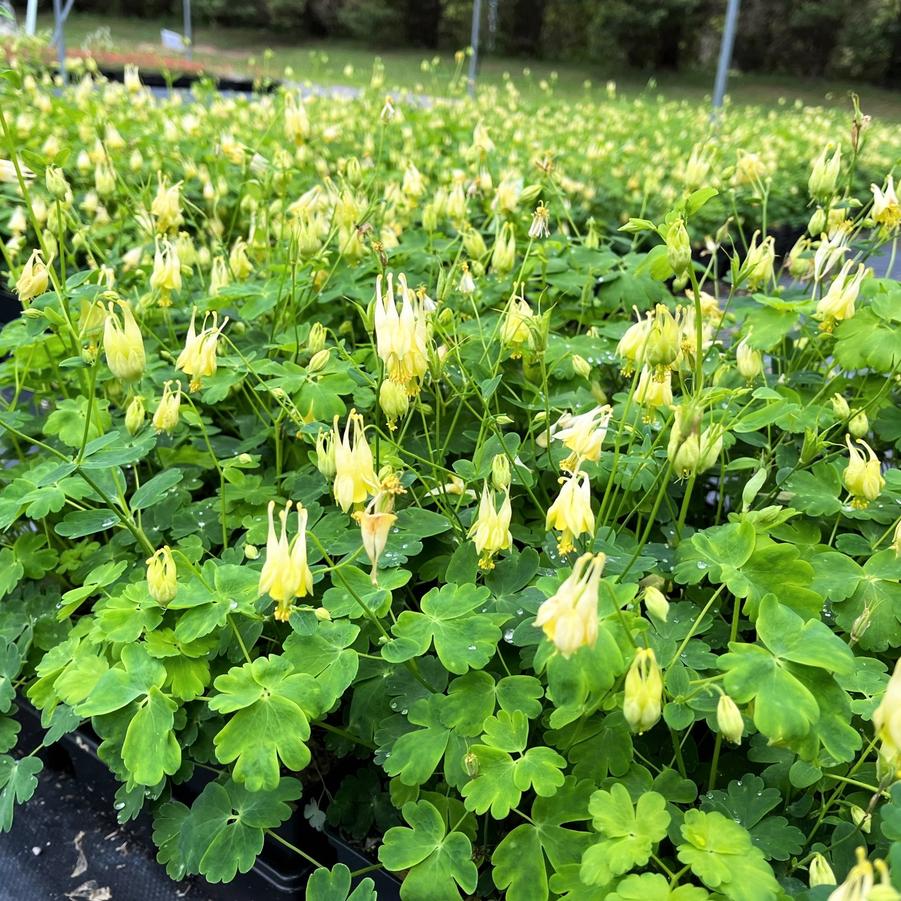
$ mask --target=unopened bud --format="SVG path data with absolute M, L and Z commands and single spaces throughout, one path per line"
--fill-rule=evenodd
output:
M 863 610 L 854 621 L 850 633 L 850 643 L 857 644 L 869 627 L 872 619 L 871 611 L 869 606 L 865 606 Z
M 585 358 L 578 354 L 574 354 L 571 360 L 574 372 L 579 376 L 585 379 L 588 379 L 591 373 L 591 366 Z
M 60 200 L 64 200 L 67 194 L 69 187 L 63 172 L 58 166 L 49 166 L 45 173 L 45 180 L 46 186 L 51 195 Z
M 691 264 L 691 249 L 690 238 L 684 220 L 680 220 L 671 226 L 666 236 L 667 257 L 671 268 L 677 277 L 686 274 Z
M 313 355 L 307 367 L 309 373 L 315 373 L 320 371 L 328 364 L 331 353 L 330 349 L 324 348 Z
M 331 621 L 332 618 L 330 612 L 326 608 L 322 607 L 318 607 L 314 609 L 314 614 L 318 620 L 323 621 Z
M 143 399 L 140 395 L 136 395 L 130 402 L 126 410 L 125 419 L 125 426 L 130 435 L 135 435 L 141 430 L 145 422 L 146 412 Z
M 307 342 L 307 349 L 310 354 L 314 355 L 323 349 L 325 345 L 327 334 L 325 327 L 321 323 L 317 322 L 311 327 Z
M 831 400 L 833 411 L 840 420 L 849 420 L 851 413 L 849 405 L 846 399 L 841 395 L 836 393 Z
M 808 868 L 809 876 L 809 884 L 810 888 L 829 885 L 834 886 L 837 884 L 837 880 L 831 867 L 825 857 L 819 853 L 815 853 L 812 858 Z
M 510 486 L 512 474 L 509 460 L 507 456 L 503 454 L 498 454 L 493 457 L 491 470 L 493 487 L 498 491 L 506 491 Z
M 392 423 L 397 419 L 405 416 L 409 408 L 409 396 L 405 386 L 386 378 L 382 383 L 379 390 L 379 404 L 389 422 Z
M 659 621 L 664 622 L 667 620 L 670 605 L 667 599 L 661 590 L 654 586 L 648 585 L 644 591 L 644 602 L 646 610 Z
M 724 694 L 719 699 L 717 710 L 717 727 L 720 733 L 730 742 L 734 744 L 740 743 L 744 730 L 744 722 L 740 711 L 732 698 Z
M 826 213 L 822 207 L 818 207 L 811 217 L 808 224 L 808 231 L 812 237 L 818 237 L 824 233 L 826 225 Z
M 248 560 L 255 560 L 259 558 L 259 549 L 255 545 L 249 544 L 245 544 L 243 549 L 244 555 Z
M 860 410 L 848 420 L 847 428 L 849 433 L 856 438 L 862 438 L 868 433 L 869 429 L 868 417 L 864 411 Z
M 464 768 L 466 772 L 472 779 L 479 775 L 479 762 L 477 757 L 472 751 L 465 753 L 463 760 Z
M 852 820 L 855 826 L 859 828 L 861 832 L 870 833 L 872 822 L 872 815 L 857 805 L 851 805 L 850 811 Z

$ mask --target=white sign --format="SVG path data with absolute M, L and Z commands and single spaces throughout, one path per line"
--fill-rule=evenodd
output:
M 161 39 L 161 43 L 164 49 L 181 53 L 186 52 L 188 45 L 186 40 L 180 33 L 167 29 L 161 29 L 160 33 Z

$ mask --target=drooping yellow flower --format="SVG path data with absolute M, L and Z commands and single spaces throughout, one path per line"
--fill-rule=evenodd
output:
M 259 582 L 259 594 L 268 594 L 277 604 L 275 619 L 286 622 L 290 615 L 290 604 L 296 597 L 304 597 L 312 593 L 312 574 L 307 562 L 306 531 L 308 511 L 298 504 L 298 532 L 290 543 L 287 536 L 287 520 L 292 504 L 290 500 L 279 513 L 280 530 L 277 534 L 274 519 L 275 501 L 270 501 L 268 508 L 268 529 L 266 555 Z
M 501 319 L 500 330 L 500 340 L 505 347 L 509 348 L 513 357 L 521 356 L 522 350 L 533 347 L 532 325 L 534 314 L 532 308 L 523 297 L 513 294 L 510 299 Z
M 873 220 L 890 231 L 896 229 L 901 223 L 901 205 L 895 191 L 893 176 L 889 174 L 884 190 L 875 184 L 870 185 L 874 198 L 871 213 Z
M 843 481 L 852 498 L 852 506 L 858 509 L 863 509 L 872 501 L 877 499 L 885 485 L 885 480 L 882 474 L 879 460 L 871 447 L 863 439 L 858 439 L 858 443 L 864 447 L 868 453 L 868 459 L 853 445 L 850 435 L 846 435 L 846 443 L 849 453 L 849 462 L 843 473 Z
M 180 259 L 175 245 L 167 240 L 156 243 L 153 269 L 151 274 L 150 283 L 151 287 L 159 291 L 161 295 L 160 303 L 163 307 L 170 305 L 170 293 L 181 290 L 182 284 Z
M 168 605 L 175 597 L 177 590 L 177 568 L 171 550 L 167 545 L 159 549 L 146 561 L 147 571 L 146 575 L 149 593 L 156 602 L 163 606 Z
M 156 231 L 162 234 L 176 230 L 184 222 L 181 209 L 180 183 L 170 185 L 167 179 L 158 174 L 158 188 L 151 205 L 151 213 L 155 220 Z
M 844 264 L 825 295 L 818 301 L 815 316 L 822 321 L 821 328 L 825 331 L 831 331 L 836 322 L 840 322 L 853 317 L 855 313 L 855 304 L 863 281 L 867 274 L 867 270 L 863 264 L 858 264 L 856 273 L 851 277 L 850 273 L 855 263 L 850 260 Z
M 49 275 L 47 268 L 42 259 L 40 250 L 35 249 L 25 264 L 19 277 L 16 282 L 16 288 L 19 298 L 23 305 L 27 304 L 34 298 L 42 294 L 48 289 Z
M 360 525 L 363 547 L 372 565 L 370 575 L 372 585 L 378 585 L 378 562 L 386 546 L 389 533 L 398 517 L 393 512 L 383 512 L 373 509 L 367 508 L 367 510 L 356 513 L 354 517 Z
M 899 660 L 887 685 L 883 698 L 873 714 L 872 720 L 876 736 L 882 741 L 883 757 L 897 759 L 901 751 L 901 660 Z
M 573 453 L 560 464 L 565 471 L 575 472 L 583 461 L 597 462 L 600 458 L 603 442 L 606 436 L 612 412 L 610 405 L 604 404 L 578 415 L 564 413 L 555 424 L 550 427 L 549 434 L 551 439 L 559 441 Z M 542 432 L 536 443 L 543 447 L 547 445 L 548 432 Z
M 242 238 L 238 238 L 235 242 L 230 252 L 229 259 L 229 266 L 232 273 L 237 280 L 242 280 L 248 277 L 253 271 L 253 265 L 250 260 L 247 253 L 247 242 Z
M 596 642 L 598 633 L 598 594 L 600 579 L 607 557 L 602 553 L 594 555 L 587 553 L 578 558 L 571 573 L 559 588 L 555 594 L 544 601 L 539 608 L 534 625 L 542 629 L 547 637 L 566 658 L 570 656 L 582 647 L 593 647 Z
M 200 333 L 195 333 L 196 306 L 192 311 L 191 319 L 185 345 L 176 361 L 176 368 L 191 376 L 189 388 L 193 392 L 201 387 L 203 378 L 213 376 L 217 370 L 217 361 L 216 357 L 219 336 L 228 322 L 227 316 L 221 324 L 217 324 L 218 313 L 214 311 L 212 315 L 212 325 L 207 327 L 206 322 L 209 314 L 205 314 Z
M 164 431 L 168 433 L 174 430 L 178 423 L 181 397 L 181 385 L 176 381 L 165 381 L 163 395 L 152 418 L 152 425 L 158 431 Z
M 662 675 L 653 650 L 645 648 L 639 648 L 636 653 L 625 679 L 623 713 L 631 729 L 638 733 L 643 733 L 652 727 L 660 718 L 662 706 L 663 684 Z
M 770 284 L 774 278 L 775 246 L 775 238 L 770 236 L 758 243 L 760 232 L 756 230 L 753 235 L 739 274 L 747 278 L 749 286 L 752 290 L 764 285 Z
M 897 901 L 901 896 L 892 886 L 888 869 L 883 860 L 877 858 L 871 863 L 867 858 L 865 847 L 857 847 L 856 852 L 857 862 L 851 869 L 845 879 L 828 897 L 827 901 L 874 901 L 877 897 L 882 901 Z M 879 876 L 878 885 L 876 881 L 877 871 Z
M 116 377 L 125 380 L 132 380 L 140 378 L 145 368 L 145 353 L 142 334 L 128 303 L 120 299 L 108 305 L 108 313 L 105 319 L 103 344 L 109 369 Z M 116 311 L 116 303 L 122 311 L 122 319 L 121 324 Z
M 336 501 L 343 511 L 347 512 L 354 505 L 363 503 L 378 487 L 378 480 L 373 467 L 373 456 L 365 435 L 363 417 L 352 409 L 346 423 L 343 435 L 339 432 L 337 416 L 334 421 L 332 445 L 334 449 L 335 476 L 333 490 Z M 351 429 L 354 434 L 351 441 Z
M 626 376 L 630 375 L 636 367 L 642 365 L 645 361 L 646 347 L 652 324 L 653 313 L 649 311 L 643 319 L 638 312 L 637 308 L 633 308 L 639 319 L 628 328 L 619 341 L 616 350 L 617 355 L 623 359 L 622 373 Z
M 405 275 L 400 273 L 397 280 L 400 299 L 400 310 L 396 304 L 392 274 L 387 275 L 387 290 L 383 292 L 381 274 L 376 280 L 376 296 L 373 314 L 378 357 L 384 362 L 389 380 L 404 386 L 411 396 L 418 393 L 422 380 L 428 370 L 428 352 L 431 330 L 430 320 L 423 300 L 408 288 Z
M 812 888 L 822 885 L 836 885 L 837 881 L 833 871 L 826 858 L 821 853 L 815 853 L 808 867 L 809 877 L 809 886 Z
M 576 470 L 567 479 L 561 479 L 561 488 L 558 496 L 547 511 L 546 526 L 548 530 L 552 529 L 561 533 L 558 542 L 558 548 L 561 554 L 569 553 L 573 548 L 573 540 L 583 534 L 594 532 L 595 519 L 591 506 L 590 483 L 588 474 Z
M 760 351 L 752 348 L 748 342 L 748 338 L 744 337 L 739 343 L 736 348 L 736 364 L 740 375 L 748 381 L 756 379 L 763 371 L 763 360 Z
M 835 191 L 841 165 L 841 146 L 837 147 L 831 157 L 827 158 L 829 149 L 827 144 L 822 150 L 818 157 L 813 161 L 808 182 L 808 189 L 811 197 L 822 202 L 826 203 Z
M 494 272 L 502 277 L 510 273 L 514 267 L 516 255 L 516 245 L 515 234 L 510 223 L 504 223 L 497 235 L 491 259 L 491 265 Z
M 512 507 L 508 490 L 502 492 L 502 498 L 499 508 L 496 502 L 495 493 L 489 489 L 487 479 L 483 486 L 478 511 L 469 533 L 480 557 L 479 564 L 484 569 L 491 569 L 493 565 L 493 556 L 500 551 L 512 548 L 512 535 L 510 531 L 510 524 L 512 517 Z
M 659 407 L 671 407 L 673 402 L 672 385 L 672 371 L 667 369 L 655 374 L 653 370 L 646 366 L 641 371 L 635 394 L 636 400 L 651 411 Z

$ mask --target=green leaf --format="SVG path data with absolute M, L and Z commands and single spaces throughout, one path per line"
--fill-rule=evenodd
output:
M 209 706 L 217 712 L 234 714 L 214 738 L 217 759 L 224 764 L 235 762 L 233 777 L 251 792 L 275 790 L 279 783 L 279 761 L 293 771 L 304 770 L 312 757 L 306 742 L 310 736 L 310 719 L 318 716 L 321 709 L 321 691 L 315 679 L 307 674 L 295 673 L 288 658 L 273 656 L 256 658 L 253 662 L 233 668 L 215 680 L 214 684 L 219 693 L 208 700 Z
M 385 756 L 384 769 L 391 776 L 398 776 L 405 785 L 416 786 L 422 784 L 432 776 L 447 748 L 452 730 L 443 723 L 441 699 L 434 696 L 416 701 L 411 705 L 408 717 L 409 723 L 423 727 L 406 733 L 397 738 Z
M 69 538 L 79 538 L 110 529 L 119 524 L 120 520 L 116 513 L 110 510 L 77 510 L 71 511 L 58 523 L 54 527 L 54 531 L 61 536 Z
M 694 874 L 709 887 L 736 901 L 766 901 L 779 895 L 780 887 L 760 850 L 754 846 L 746 829 L 717 812 L 706 813 L 693 809 L 687 811 L 680 832 L 685 841 L 678 846 L 677 855 L 680 861 L 689 866 Z
M 292 664 L 296 672 L 308 674 L 315 677 L 322 694 L 322 708 L 327 711 L 333 707 L 356 677 L 359 665 L 359 656 L 349 646 L 356 638 L 360 631 L 358 627 L 346 622 L 320 622 L 317 631 L 311 635 L 292 634 L 284 643 L 285 656 Z
M 805 835 L 797 827 L 790 825 L 784 816 L 766 816 L 783 802 L 778 788 L 765 786 L 763 779 L 753 774 L 746 774 L 739 780 L 732 780 L 725 791 L 710 791 L 705 797 L 705 810 L 712 809 L 739 823 L 748 830 L 754 845 L 760 849 L 768 859 L 788 860 L 790 856 L 801 853 Z
M 151 658 L 144 647 L 139 644 L 129 644 L 122 648 L 120 664 L 104 672 L 97 681 L 86 700 L 75 707 L 77 713 L 83 717 L 99 716 L 121 709 L 142 695 L 148 694 L 151 688 L 161 688 L 165 681 L 166 673 L 162 664 Z
M 615 877 L 647 863 L 656 844 L 665 837 L 671 819 L 663 796 L 655 792 L 641 794 L 634 808 L 626 786 L 616 782 L 609 791 L 597 791 L 592 794 L 589 805 L 594 827 L 604 838 L 587 849 L 582 858 L 581 879 L 589 885 L 605 885 Z
M 180 469 L 174 468 L 163 470 L 139 487 L 132 496 L 129 507 L 133 510 L 141 510 L 151 507 L 163 498 L 165 494 L 182 480 L 183 474 Z
M 704 901 L 710 897 L 707 891 L 699 887 L 688 885 L 681 885 L 671 889 L 669 881 L 665 877 L 658 874 L 645 873 L 638 875 L 631 875 L 626 877 L 618 883 L 616 891 L 606 896 L 609 901 Z
M 21 655 L 17 646 L 0 636 L 0 713 L 9 713 L 16 695 L 14 683 L 19 673 L 22 663 Z
M 548 878 L 538 830 L 529 824 L 522 824 L 507 834 L 495 850 L 491 859 L 493 866 L 493 879 L 497 888 L 502 891 L 506 890 L 509 901 L 545 901 L 548 897 Z
M 37 775 L 43 768 L 43 763 L 39 758 L 31 756 L 16 759 L 4 754 L 0 759 L 0 832 L 9 832 L 12 826 L 15 803 L 23 804 L 33 796 L 38 784 Z
M 172 836 L 169 829 L 163 830 L 161 838 L 169 835 L 167 845 L 177 845 L 175 860 L 180 860 L 186 873 L 199 873 L 212 883 L 231 881 L 237 873 L 250 871 L 263 846 L 265 828 L 275 828 L 290 817 L 291 809 L 287 802 L 300 798 L 300 782 L 291 778 L 280 779 L 273 789 L 252 792 L 230 780 L 225 785 L 215 782 L 207 785 L 182 820 L 177 836 Z M 169 810 L 168 817 L 175 820 L 181 812 Z M 173 853 L 171 847 L 165 847 L 167 856 Z
M 501 633 L 491 616 L 475 612 L 476 608 L 484 604 L 490 594 L 489 589 L 470 584 L 462 585 L 449 584 L 430 590 L 421 600 L 421 612 L 403 611 L 392 629 L 395 638 L 383 647 L 382 654 L 388 662 L 399 663 L 425 653 L 433 642 L 438 656 L 445 668 L 456 674 L 465 674 L 470 668 L 482 669 L 494 655 Z
M 427 898 L 431 901 L 461 901 L 460 889 L 468 895 L 475 891 L 479 872 L 472 860 L 472 848 L 469 838 L 459 832 L 447 833 L 445 824 L 438 810 L 427 801 L 407 802 L 403 807 L 402 814 L 409 827 L 393 827 L 386 832 L 378 853 L 380 862 L 390 871 L 408 870 L 401 889 L 401 898 L 405 901 L 416 901 Z
M 3 548 L 0 552 L 0 598 L 11 592 L 16 586 L 24 574 L 24 568 L 21 562 L 17 560 L 13 550 L 10 548 Z
M 362 879 L 355 889 L 351 891 L 351 874 L 349 868 L 343 864 L 337 864 L 330 870 L 321 867 L 315 870 L 308 879 L 305 894 L 306 901 L 378 901 L 372 879 L 368 878 Z
M 181 747 L 174 733 L 174 715 L 178 705 L 155 687 L 151 687 L 128 726 L 122 748 L 122 759 L 136 784 L 154 787 L 164 776 L 175 774 L 181 763 Z

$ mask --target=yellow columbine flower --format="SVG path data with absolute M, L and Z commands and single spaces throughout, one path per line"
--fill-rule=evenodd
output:
M 505 223 L 500 230 L 496 238 L 491 260 L 491 265 L 494 272 L 503 277 L 511 272 L 514 266 L 516 257 L 516 246 L 515 235 L 511 223 Z
M 623 710 L 624 716 L 633 731 L 640 733 L 647 731 L 659 720 L 661 714 L 663 689 L 662 675 L 653 650 L 639 647 L 626 676 Z
M 510 349 L 514 357 L 521 355 L 523 349 L 532 347 L 533 342 L 531 326 L 534 314 L 528 302 L 522 297 L 514 294 L 510 299 L 501 319 L 500 332 L 500 339 L 503 345 Z
M 24 305 L 47 290 L 49 279 L 48 271 L 41 256 L 41 251 L 36 249 L 32 253 L 28 260 L 25 264 L 19 277 L 16 282 L 16 288 L 20 301 Z
M 386 546 L 390 530 L 398 518 L 394 513 L 368 509 L 355 513 L 354 517 L 360 525 L 363 547 L 372 565 L 370 574 L 371 582 L 374 586 L 378 584 L 378 562 Z
M 627 376 L 631 374 L 637 366 L 642 365 L 645 361 L 646 347 L 652 324 L 654 314 L 649 311 L 642 320 L 637 308 L 632 308 L 639 317 L 638 321 L 632 324 L 623 335 L 617 345 L 616 352 L 623 360 L 624 364 L 622 368 L 623 375 Z
M 843 479 L 845 486 L 853 497 L 852 506 L 858 509 L 863 509 L 872 501 L 877 499 L 885 485 L 885 480 L 882 474 L 879 460 L 870 446 L 863 439 L 858 439 L 858 443 L 864 446 L 869 455 L 868 459 L 852 444 L 851 435 L 846 435 L 846 443 L 849 453 L 849 462 L 843 473 Z
M 837 881 L 833 871 L 826 858 L 821 853 L 815 853 L 808 867 L 809 877 L 809 886 L 812 888 L 822 885 L 836 885 Z
M 667 369 L 655 374 L 653 370 L 646 366 L 641 371 L 635 394 L 635 399 L 650 411 L 660 407 L 671 407 L 673 402 L 672 385 L 672 371 Z
M 424 300 L 408 288 L 405 275 L 398 274 L 398 288 L 401 304 L 399 311 L 396 303 L 392 276 L 389 272 L 387 279 L 387 290 L 383 294 L 381 274 L 377 277 L 374 311 L 374 323 L 377 353 L 385 365 L 388 377 L 391 381 L 404 386 L 411 396 L 417 394 L 422 380 L 428 370 L 428 350 L 431 330 L 429 318 L 424 305 Z
M 901 205 L 896 194 L 892 175 L 888 176 L 885 191 L 875 184 L 870 185 L 874 197 L 871 215 L 876 222 L 889 230 L 895 230 L 901 223 Z
M 853 276 L 849 274 L 855 262 L 848 260 L 844 265 L 830 286 L 826 294 L 817 302 L 815 317 L 822 320 L 821 329 L 825 331 L 831 331 L 836 322 L 840 322 L 853 317 L 855 313 L 855 304 L 863 281 L 868 272 L 863 264 L 858 264 L 857 272 Z
M 493 556 L 500 551 L 508 549 L 512 546 L 512 535 L 509 528 L 512 517 L 512 507 L 508 490 L 504 491 L 500 506 L 497 506 L 494 492 L 489 490 L 487 479 L 484 484 L 476 517 L 470 529 L 469 536 L 473 539 L 477 552 L 480 556 L 479 565 L 484 569 L 491 569 L 493 565 Z
M 891 749 L 893 753 L 885 756 L 896 757 L 901 749 L 901 660 L 899 660 L 887 685 L 883 698 L 873 714 L 872 721 L 876 734 L 881 740 L 885 751 Z
M 542 629 L 547 637 L 565 657 L 569 657 L 582 647 L 594 647 L 598 633 L 598 592 L 600 579 L 607 557 L 602 553 L 594 555 L 586 553 L 577 560 L 572 572 L 555 593 L 540 605 L 534 625 Z
M 247 242 L 242 238 L 238 238 L 232 248 L 229 257 L 229 266 L 232 273 L 237 279 L 242 280 L 249 276 L 253 271 L 253 266 L 247 254 Z
M 560 480 L 562 486 L 556 499 L 547 511 L 546 528 L 561 532 L 557 547 L 562 555 L 573 550 L 573 539 L 585 533 L 593 533 L 595 521 L 591 507 L 590 484 L 588 474 L 577 471 L 571 474 L 569 478 Z
M 216 358 L 218 339 L 228 320 L 227 316 L 220 325 L 217 325 L 217 312 L 212 312 L 212 325 L 207 328 L 207 314 L 205 314 L 201 330 L 198 335 L 195 330 L 196 306 L 192 311 L 191 319 L 185 345 L 176 362 L 176 367 L 191 377 L 189 389 L 194 392 L 201 387 L 203 378 L 213 376 L 217 370 L 217 362 Z
M 342 437 L 338 428 L 338 419 L 336 415 L 333 426 L 333 439 L 335 475 L 333 490 L 336 501 L 345 513 L 356 504 L 363 503 L 370 494 L 377 490 L 378 480 L 374 471 L 372 453 L 365 436 L 363 417 L 354 410 L 350 411 Z M 351 428 L 353 432 L 353 439 L 351 442 Z
M 152 419 L 152 425 L 158 431 L 164 431 L 168 433 L 174 430 L 178 423 L 181 394 L 181 385 L 176 381 L 165 381 L 162 397 Z
M 290 615 L 290 605 L 294 599 L 312 594 L 312 574 L 307 561 L 306 534 L 308 511 L 298 504 L 298 532 L 290 543 L 287 536 L 287 521 L 292 502 L 288 501 L 283 510 L 279 511 L 280 532 L 276 532 L 274 517 L 275 501 L 270 501 L 268 508 L 268 530 L 265 562 L 260 573 L 259 594 L 268 594 L 277 604 L 274 616 L 278 621 L 287 621 Z
M 769 284 L 774 280 L 775 240 L 771 235 L 758 244 L 760 232 L 754 231 L 740 274 L 747 277 L 749 286 L 752 290 L 763 285 Z
M 857 863 L 852 867 L 844 881 L 828 896 L 828 901 L 867 901 L 878 897 L 884 901 L 897 901 L 901 896 L 892 888 L 888 870 L 883 860 L 878 859 L 870 862 L 867 857 L 865 848 L 859 846 L 856 850 Z M 876 883 L 876 871 L 879 875 L 879 884 Z
M 561 463 L 561 467 L 568 472 L 576 471 L 582 461 L 598 462 L 612 413 L 612 406 L 604 404 L 579 415 L 564 413 L 549 430 L 550 438 L 559 441 L 573 453 Z M 536 442 L 541 446 L 546 446 L 548 433 L 543 431 Z
M 160 233 L 166 233 L 174 230 L 184 222 L 181 209 L 180 182 L 170 186 L 167 179 L 158 174 L 158 186 L 156 194 L 151 204 L 151 213 L 156 221 L 156 230 Z
M 116 301 L 122 312 L 122 320 L 121 324 L 116 312 L 115 304 L 109 302 L 107 315 L 105 319 L 103 343 L 109 368 L 116 377 L 125 380 L 132 380 L 140 378 L 144 371 L 146 361 L 142 335 L 128 303 L 122 300 Z
M 167 240 L 156 243 L 154 258 L 154 264 L 150 279 L 151 287 L 160 291 L 161 297 L 160 304 L 164 306 L 170 305 L 170 293 L 176 291 L 180 291 L 182 286 L 181 269 L 180 261 L 176 247 Z
M 146 575 L 149 595 L 160 605 L 167 606 L 174 598 L 177 591 L 177 569 L 171 550 L 167 545 L 158 550 L 146 561 L 147 569 Z
M 753 348 L 749 345 L 747 337 L 744 337 L 739 343 L 736 348 L 736 363 L 740 375 L 748 381 L 756 379 L 763 371 L 763 361 L 760 351 Z

